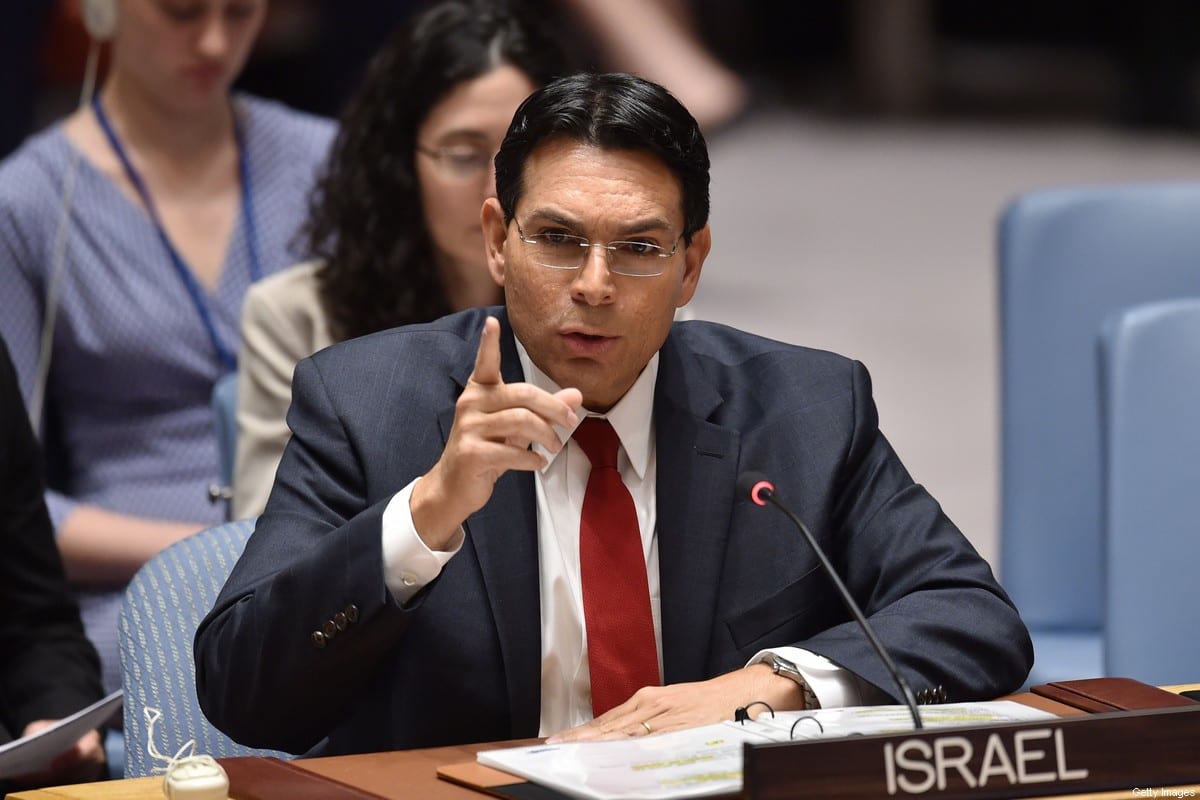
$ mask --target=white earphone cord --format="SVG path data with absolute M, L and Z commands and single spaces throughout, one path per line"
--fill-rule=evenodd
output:
M 196 754 L 196 739 L 190 739 L 172 756 L 166 756 L 159 752 L 154 742 L 154 729 L 156 724 L 162 717 L 162 713 L 159 709 L 147 706 L 144 709 L 144 717 L 147 724 L 147 752 L 152 759 L 166 764 L 153 767 L 153 773 L 164 773 L 164 794 L 169 798 L 184 798 L 193 793 L 187 791 L 176 784 L 174 789 L 170 788 L 177 772 L 184 772 L 178 778 L 186 784 L 188 780 L 187 766 L 201 766 L 207 774 L 207 780 L 219 780 L 225 783 L 218 796 L 225 797 L 228 790 L 228 779 L 223 767 L 211 756 L 206 754 Z M 207 797 L 214 796 L 209 792 L 205 792 L 200 796 Z
M 51 266 L 47 282 L 44 313 L 39 343 L 39 356 L 28 409 L 35 435 L 40 435 L 44 404 L 51 358 L 59 291 L 65 266 L 66 252 L 72 207 L 80 155 L 79 148 L 71 147 L 68 171 L 63 181 L 62 198 L 54 242 Z M 81 110 L 89 106 L 95 91 L 100 44 L 94 37 L 90 44 L 79 106 Z

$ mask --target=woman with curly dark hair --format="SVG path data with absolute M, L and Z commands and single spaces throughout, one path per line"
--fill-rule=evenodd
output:
M 401 325 L 429 321 L 462 308 L 499 303 L 503 297 L 486 270 L 480 223 L 482 201 L 495 194 L 492 160 L 518 104 L 536 88 L 564 71 L 559 48 L 514 6 L 495 0 L 448 0 L 432 6 L 394 36 L 373 60 L 363 85 L 345 110 L 327 171 L 314 192 L 307 234 L 315 260 L 261 282 L 247 295 L 242 318 L 243 348 L 239 362 L 238 437 L 232 513 L 237 519 L 262 511 L 289 433 L 284 417 L 290 403 L 292 371 L 297 361 L 334 342 Z

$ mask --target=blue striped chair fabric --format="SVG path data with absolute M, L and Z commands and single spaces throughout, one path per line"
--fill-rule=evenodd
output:
M 197 699 L 192 639 L 201 620 L 209 610 L 253 531 L 254 520 L 239 520 L 202 531 L 163 550 L 140 569 L 128 586 L 119 620 L 119 648 L 124 696 L 125 777 L 149 776 L 158 764 L 148 755 L 144 707 L 158 707 L 164 715 L 155 728 L 156 748 L 165 755 L 172 755 L 189 739 L 195 738 L 198 752 L 220 757 L 243 755 L 271 755 L 290 759 L 288 754 L 242 747 L 211 725 L 201 712 Z

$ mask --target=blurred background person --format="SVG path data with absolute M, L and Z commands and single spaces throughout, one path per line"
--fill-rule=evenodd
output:
M 320 259 L 282 272 L 249 290 L 244 310 L 239 371 L 238 436 L 232 515 L 242 519 L 262 512 L 289 433 L 285 418 L 291 396 L 291 378 L 296 362 L 331 343 L 404 324 L 430 321 L 463 308 L 500 303 L 503 295 L 486 270 L 480 219 L 483 200 L 495 195 L 493 157 L 520 102 L 537 87 L 565 71 L 561 53 L 519 5 L 493 0 L 451 0 L 433 5 L 394 35 L 374 60 L 362 86 L 345 110 L 328 168 L 315 191 L 307 232 L 310 250 Z
M 101 690 L 98 658 L 94 647 L 85 637 L 77 608 L 65 578 L 45 504 L 41 457 L 18 388 L 16 375 L 6 346 L 0 339 L 0 546 L 4 554 L 0 561 L 0 687 L 0 744 L 32 734 L 100 699 Z M 98 731 L 91 731 L 78 740 L 74 747 L 56 758 L 48 770 L 6 781 L 0 778 L 0 794 L 15 789 L 97 780 L 105 773 L 105 757 Z
M 705 131 L 711 131 L 732 120 L 745 109 L 749 101 L 748 87 L 738 75 L 723 64 L 707 47 L 696 28 L 691 0 L 563 0 L 563 4 L 580 21 L 598 48 L 606 68 L 636 74 L 663 85 L 687 107 Z
M 146 560 L 168 544 L 223 519 L 222 509 L 209 503 L 206 491 L 218 474 L 210 399 L 214 380 L 235 368 L 242 300 L 250 283 L 297 260 L 289 246 L 305 216 L 305 199 L 333 135 L 333 124 L 230 90 L 250 51 L 265 14 L 266 0 L 88 0 L 116 14 L 112 43 L 107 79 L 92 103 L 32 138 L 0 165 L 0 332 L 9 344 L 25 398 L 37 395 L 38 374 L 48 363 L 43 412 L 33 411 L 35 427 L 43 421 L 51 488 L 47 500 L 68 577 L 76 588 L 86 629 L 100 652 L 106 690 L 119 687 L 115 624 L 125 583 Z M 66 174 L 76 162 L 74 202 L 58 271 L 55 250 Z M 50 348 L 38 346 L 47 320 L 54 320 Z M 57 301 L 47 298 L 57 281 Z

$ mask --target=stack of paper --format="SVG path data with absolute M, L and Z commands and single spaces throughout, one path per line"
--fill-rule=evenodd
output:
M 742 783 L 743 744 L 911 731 L 912 721 L 908 708 L 900 705 L 844 708 L 760 715 L 758 720 L 745 723 L 725 722 L 681 731 L 616 741 L 539 745 L 480 752 L 479 762 L 554 789 L 572 797 L 588 800 L 667 800 L 739 793 Z M 921 707 L 922 722 L 930 728 L 1050 719 L 1054 715 L 1011 701 L 982 702 Z
M 0 746 L 0 779 L 37 772 L 46 769 L 55 757 L 72 748 L 77 740 L 90 730 L 97 728 L 115 714 L 121 703 L 122 692 L 118 690 L 106 697 L 47 728 L 31 736 L 18 739 Z

